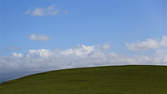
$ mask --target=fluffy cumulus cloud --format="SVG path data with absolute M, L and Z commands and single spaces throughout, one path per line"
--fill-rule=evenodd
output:
M 156 49 L 160 48 L 167 47 L 167 36 L 164 36 L 160 39 L 162 40 L 149 39 L 145 39 L 147 40 L 136 43 L 130 43 L 126 44 L 126 45 L 129 50 L 136 51 L 147 50 L 152 49 Z
M 29 50 L 25 53 L 14 53 L 10 56 L 2 57 L 0 57 L 0 75 L 4 75 L 0 77 L 0 81 L 8 80 L 11 79 L 30 74 L 47 71 L 54 70 L 69 68 L 88 67 L 100 66 L 117 65 L 137 64 L 147 64 L 162 65 L 166 65 L 167 63 L 167 55 L 164 50 L 158 50 L 153 54 L 148 56 L 146 55 L 134 55 L 130 56 L 122 54 L 118 54 L 113 52 L 110 50 L 109 51 L 110 47 L 109 43 L 104 45 L 95 45 L 89 46 L 83 45 L 77 46 L 73 48 L 64 50 L 60 50 L 56 49 L 57 50 L 41 49 L 31 49 Z M 164 40 L 161 40 L 162 44 L 164 45 Z
M 64 10 L 59 11 L 61 10 L 57 9 L 56 8 L 54 5 L 50 5 L 52 6 L 48 6 L 47 8 L 37 8 L 30 10 L 29 8 L 25 13 L 26 15 L 35 16 L 54 16 L 58 14 L 62 13 L 66 14 L 67 12 L 67 10 L 63 11 Z
M 49 37 L 46 35 L 41 35 L 31 34 L 29 37 L 30 40 L 37 41 L 45 41 L 49 40 Z

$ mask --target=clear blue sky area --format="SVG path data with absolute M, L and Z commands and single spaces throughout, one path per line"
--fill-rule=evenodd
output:
M 49 49 L 53 49 L 57 48 L 61 49 L 65 49 L 73 47 L 79 44 L 93 45 L 107 43 L 111 43 L 112 49 L 118 52 L 123 52 L 124 44 L 128 42 L 132 42 L 149 38 L 159 38 L 164 35 L 167 35 L 167 0 L 0 0 L 0 55 L 7 55 L 19 49 L 19 51 L 25 51 L 29 49 L 38 49 L 42 48 Z M 61 12 L 55 15 L 35 16 L 30 15 L 26 14 L 26 10 L 33 10 L 37 8 L 42 8 L 44 9 L 51 5 L 55 6 L 55 9 Z M 46 41 L 33 41 L 29 39 L 30 34 L 43 35 L 47 35 L 50 40 Z

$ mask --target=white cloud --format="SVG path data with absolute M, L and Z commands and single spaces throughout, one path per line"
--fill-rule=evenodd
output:
M 15 57 L 22 57 L 22 54 L 20 53 L 12 53 L 12 56 Z
M 139 42 L 135 43 L 130 43 L 126 44 L 126 45 L 129 50 L 136 51 L 147 50 L 152 49 L 156 49 L 164 47 L 167 47 L 167 36 L 164 36 L 160 39 L 162 40 L 148 39 L 147 39 L 144 41 Z
M 108 50 L 106 49 L 110 49 L 110 44 L 104 44 L 103 47 L 103 49 Z
M 164 47 L 167 47 L 167 36 L 163 36 L 160 42 L 160 45 Z
M 115 53 L 111 51 L 106 52 L 104 48 L 108 48 L 111 47 L 107 44 L 109 46 L 104 45 L 98 46 L 100 45 L 96 45 L 90 46 L 82 45 L 69 49 L 63 50 L 59 50 L 39 49 L 31 49 L 29 50 L 25 53 L 14 53 L 10 56 L 2 57 L 0 57 L 0 75 L 4 75 L 5 76 L 0 76 L 1 81 L 15 78 L 21 76 L 34 73 L 47 71 L 51 70 L 55 70 L 67 68 L 89 67 L 99 66 L 118 65 L 137 64 L 142 64 L 163 65 L 167 65 L 167 54 L 163 53 L 166 50 L 158 50 L 154 53 L 153 54 L 148 56 L 146 55 L 135 55 L 131 56 L 120 54 Z
M 44 14 L 44 10 L 41 8 L 36 8 L 36 10 L 35 8 L 33 12 L 32 10 L 32 16 L 43 16 Z
M 77 48 L 70 49 L 63 51 L 62 52 L 63 55 L 70 55 L 83 56 L 87 55 L 93 51 L 94 51 L 94 46 L 88 46 L 83 45 L 76 47 Z
M 55 8 L 55 6 L 54 5 L 50 5 L 52 6 L 48 6 L 47 8 L 36 8 L 32 10 L 28 9 L 25 13 L 26 15 L 35 16 L 54 16 L 60 13 L 60 10 Z
M 30 40 L 37 41 L 45 41 L 49 40 L 49 37 L 46 35 L 41 35 L 31 34 L 29 37 Z
M 45 58 L 50 56 L 51 54 L 51 52 L 49 50 L 45 49 L 39 49 L 37 50 L 31 49 L 27 52 L 29 53 L 25 56 L 29 57 L 33 56 L 37 56 Z

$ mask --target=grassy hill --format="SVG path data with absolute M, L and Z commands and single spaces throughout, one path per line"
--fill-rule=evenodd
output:
M 54 71 L 43 73 L 33 75 L 21 78 L 21 79 L 14 80 L 4 83 L 0 85 L 0 94 L 167 94 L 167 67 L 163 66 L 111 66 L 107 67 L 86 68 L 72 69 Z

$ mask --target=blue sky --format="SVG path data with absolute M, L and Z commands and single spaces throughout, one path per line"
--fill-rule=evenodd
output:
M 167 3 L 165 0 L 102 0 L 56 0 L 16 0 L 18 1 L 11 0 L 0 0 L 1 5 L 0 8 L 1 13 L 0 18 L 1 22 L 0 23 L 1 28 L 0 31 L 0 42 L 1 46 L 0 49 L 1 55 L 6 54 L 12 52 L 7 48 L 14 47 L 18 48 L 22 51 L 29 49 L 36 49 L 43 48 L 52 49 L 56 48 L 63 49 L 70 48 L 76 45 L 81 44 L 93 45 L 95 44 L 110 43 L 115 51 L 120 51 L 122 46 L 127 42 L 132 42 L 138 40 L 142 40 L 149 37 L 154 38 L 158 38 L 163 35 L 167 34 L 166 30 L 166 14 L 165 12 L 167 7 L 165 6 Z M 55 6 L 55 9 L 62 11 L 67 11 L 67 13 L 59 13 L 56 15 L 38 16 L 34 16 L 26 15 L 25 12 L 30 9 L 32 10 L 36 8 L 46 8 L 49 6 Z M 32 34 L 42 34 L 47 35 L 51 39 L 48 41 L 42 42 L 32 41 L 28 39 L 28 36 Z

